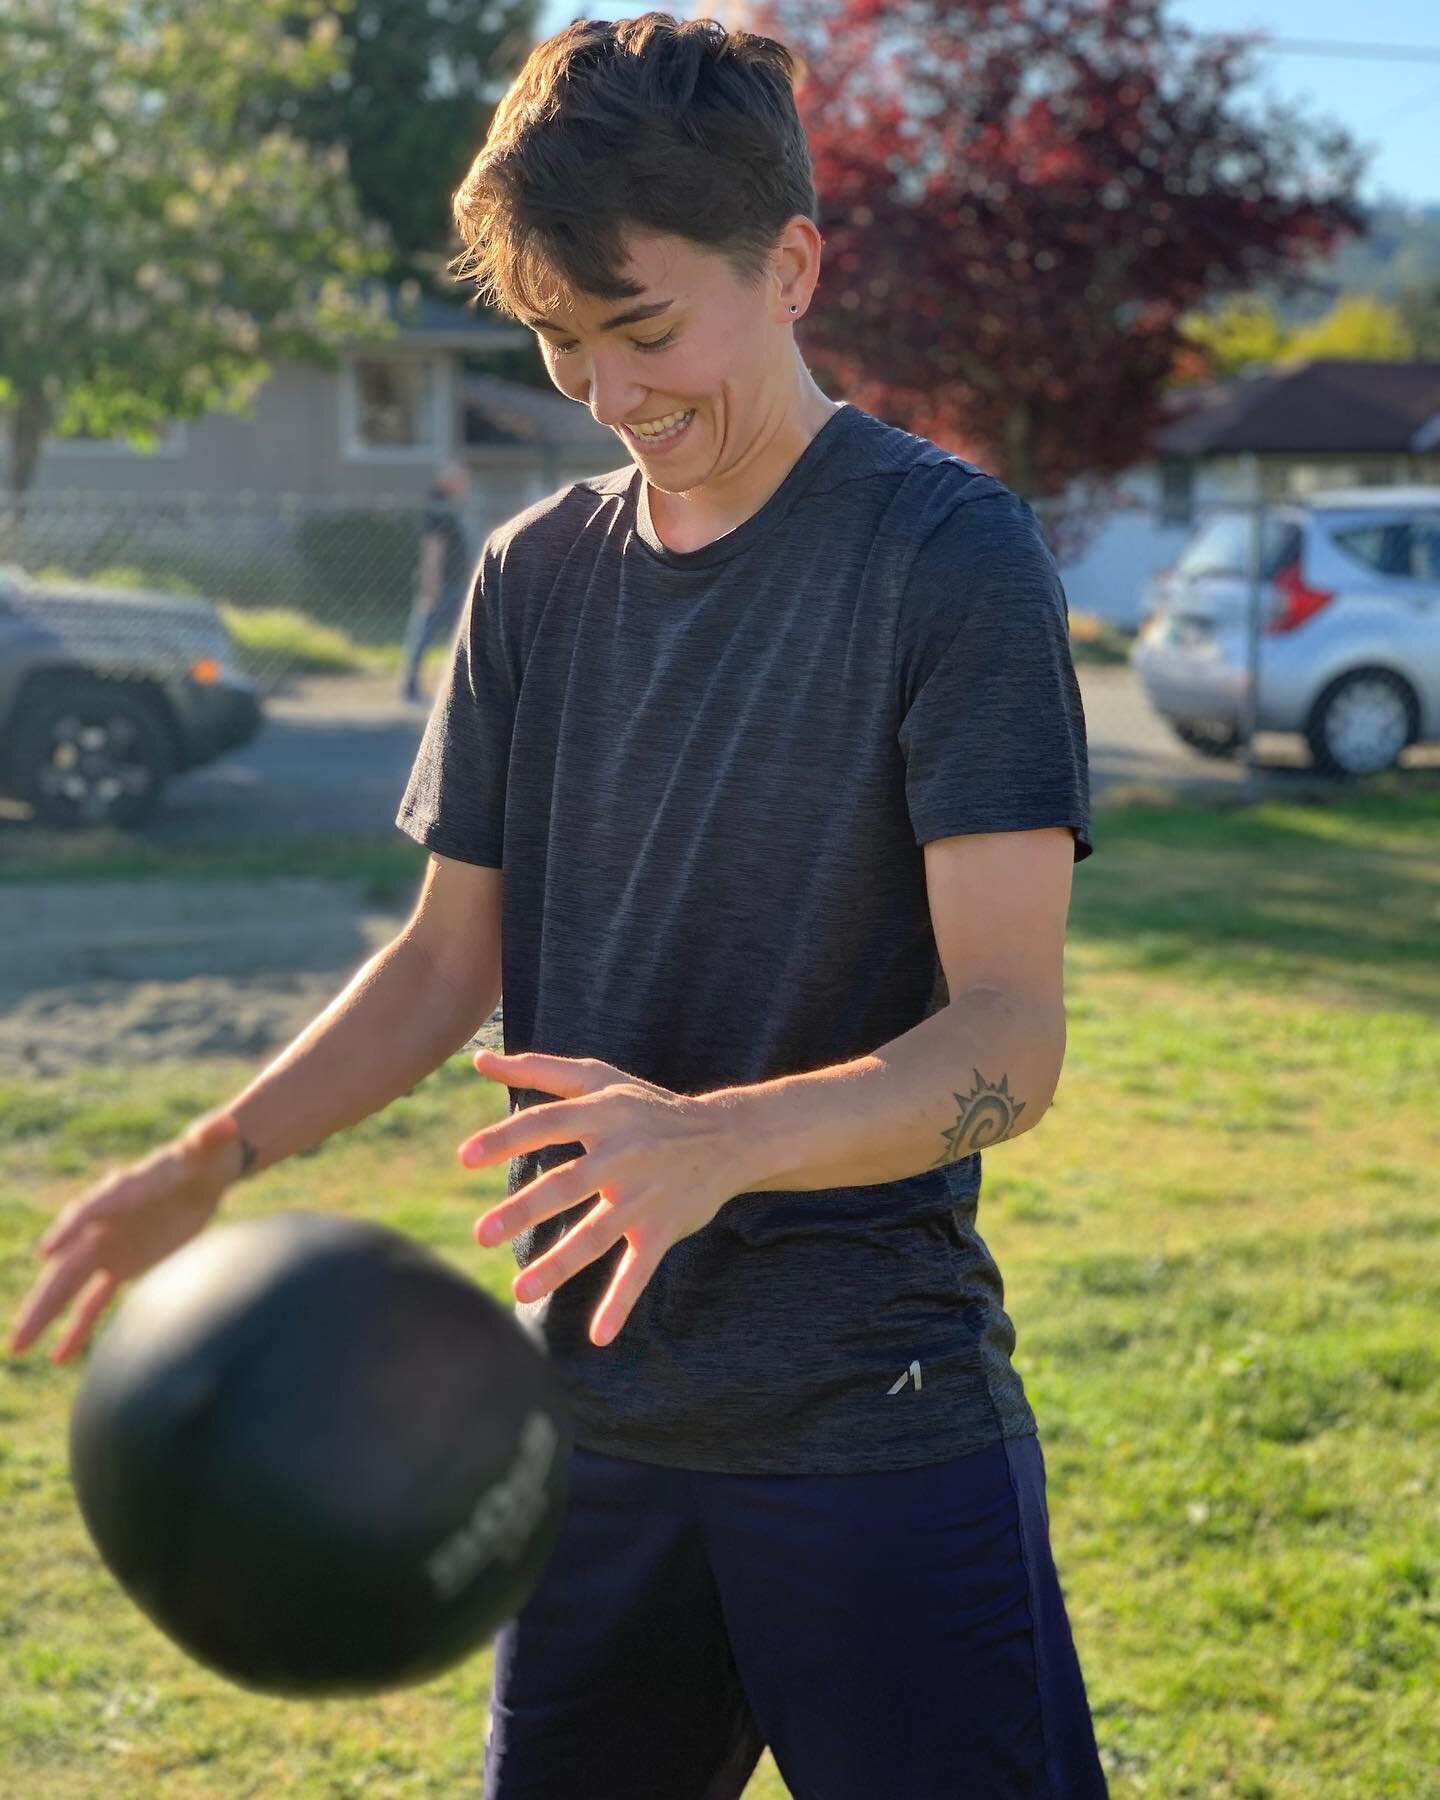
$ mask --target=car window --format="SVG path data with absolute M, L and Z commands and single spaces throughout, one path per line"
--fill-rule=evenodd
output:
M 1440 514 L 1420 515 L 1413 523 L 1411 572 L 1416 579 L 1432 583 L 1440 583 Z
M 1421 514 L 1405 520 L 1373 523 L 1336 532 L 1333 541 L 1348 555 L 1382 575 L 1429 582 L 1440 582 L 1440 514 Z
M 1182 550 L 1173 568 L 1176 575 L 1186 578 L 1215 575 L 1244 577 L 1248 571 L 1250 527 L 1248 513 L 1227 511 L 1214 514 L 1202 524 Z M 1300 529 L 1294 522 L 1269 516 L 1264 522 L 1261 545 L 1261 577 L 1269 579 L 1300 553 Z
M 1412 572 L 1411 527 L 1409 521 L 1379 522 L 1334 532 L 1333 540 L 1348 556 L 1375 572 L 1388 576 L 1409 576 Z

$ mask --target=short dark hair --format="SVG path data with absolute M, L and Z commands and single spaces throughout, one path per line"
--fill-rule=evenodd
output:
M 743 285 L 758 286 L 782 228 L 796 213 L 818 220 L 811 157 L 793 97 L 801 62 L 783 43 L 705 18 L 681 21 L 662 11 L 619 21 L 579 19 L 536 46 L 498 106 L 484 144 L 453 199 L 454 218 L 467 249 L 450 264 L 458 275 L 474 275 L 477 298 L 515 318 L 549 312 L 569 291 L 609 299 L 631 298 L 644 289 L 621 275 L 626 227 L 685 238 L 723 255 Z

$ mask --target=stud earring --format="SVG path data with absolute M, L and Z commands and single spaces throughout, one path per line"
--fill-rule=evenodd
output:
M 793 313 L 797 312 L 798 308 L 796 304 L 792 303 L 789 308 L 790 312 Z

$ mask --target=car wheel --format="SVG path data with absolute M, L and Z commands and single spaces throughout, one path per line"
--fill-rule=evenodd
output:
M 1242 740 L 1236 727 L 1217 722 L 1177 719 L 1170 719 L 1169 724 L 1180 741 L 1200 754 L 1213 759 L 1231 759 L 1237 754 Z
M 169 731 L 155 705 L 123 683 L 79 676 L 41 683 L 22 697 L 12 728 L 9 757 L 11 783 L 17 796 L 32 805 L 38 822 L 63 828 L 109 826 L 134 827 L 152 816 L 175 762 Z
M 1401 751 L 1417 737 L 1419 721 L 1418 700 L 1407 682 L 1392 671 L 1378 668 L 1351 671 L 1330 684 L 1317 699 L 1304 729 L 1316 770 L 1324 775 L 1351 776 L 1379 773 L 1394 767 Z

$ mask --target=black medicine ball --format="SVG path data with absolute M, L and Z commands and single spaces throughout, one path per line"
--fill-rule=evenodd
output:
M 303 1698 L 371 1693 L 425 1682 L 474 1651 L 520 1608 L 542 1575 L 564 1516 L 573 1430 L 556 1376 L 542 1347 L 483 1290 L 412 1239 L 373 1224 L 315 1213 L 284 1213 L 211 1227 L 144 1274 L 97 1337 L 70 1415 L 71 1471 L 82 1516 L 106 1565 L 144 1614 L 196 1660 L 252 1691 Z

